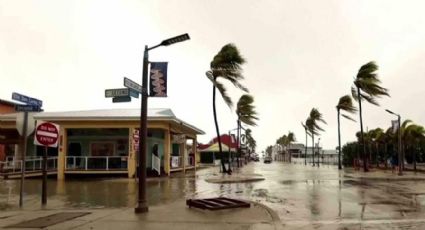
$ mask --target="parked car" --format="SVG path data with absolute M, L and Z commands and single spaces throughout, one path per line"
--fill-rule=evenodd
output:
M 264 163 L 271 163 L 272 162 L 272 158 L 270 157 L 265 157 L 264 159 Z
M 259 157 L 258 154 L 254 154 L 252 155 L 251 156 L 251 160 L 257 162 L 259 161 Z

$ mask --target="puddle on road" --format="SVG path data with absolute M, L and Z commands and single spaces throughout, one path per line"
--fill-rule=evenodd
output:
M 259 199 L 257 198 L 261 198 L 258 200 L 263 200 L 269 203 L 283 203 L 284 201 L 284 199 L 278 198 L 279 197 L 269 195 L 269 191 L 266 189 L 255 189 L 251 195 L 253 197 Z

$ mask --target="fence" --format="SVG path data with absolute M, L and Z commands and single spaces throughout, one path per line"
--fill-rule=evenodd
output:
M 127 170 L 128 166 L 127 167 L 127 162 L 128 158 L 125 156 L 66 156 L 66 170 L 81 170 L 85 171 L 90 170 L 102 170 L 106 171 L 115 170 Z

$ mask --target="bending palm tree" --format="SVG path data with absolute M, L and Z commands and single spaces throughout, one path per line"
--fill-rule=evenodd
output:
M 336 107 L 337 111 L 338 127 L 338 169 L 340 170 L 342 169 L 341 160 L 341 144 L 340 125 L 340 115 L 341 110 L 352 114 L 353 112 L 354 114 L 357 110 L 354 106 L 351 98 L 349 95 L 345 95 L 339 99 L 338 105 Z M 350 120 L 354 121 L 352 118 L 347 115 L 343 114 L 342 115 L 343 117 Z
M 210 79 L 213 84 L 213 112 L 216 131 L 219 146 L 219 150 L 221 158 L 221 163 L 224 174 L 225 172 L 231 173 L 226 168 L 224 162 L 224 155 L 223 155 L 219 128 L 217 119 L 215 99 L 216 99 L 216 89 L 218 89 L 224 100 L 226 104 L 230 107 L 232 107 L 232 102 L 231 98 L 227 95 L 226 90 L 223 84 L 218 81 L 219 78 L 230 81 L 233 85 L 242 90 L 247 92 L 248 91 L 239 81 L 243 79 L 241 65 L 245 63 L 245 59 L 241 56 L 236 46 L 232 44 L 227 44 L 214 56 L 213 60 L 210 65 L 210 70 L 206 72 L 206 76 Z
M 254 126 L 256 125 L 256 120 L 258 120 L 257 114 L 255 110 L 255 106 L 253 105 L 254 99 L 251 95 L 245 94 L 240 97 L 240 98 L 237 104 L 236 113 L 238 118 L 237 123 L 238 148 L 237 150 L 238 156 L 238 168 L 240 164 L 239 160 L 239 156 L 241 153 L 239 139 L 240 141 L 241 127 L 241 122 L 247 125 Z
M 314 149 L 315 151 L 314 144 L 314 137 L 315 133 L 317 136 L 319 131 L 325 131 L 319 126 L 318 122 L 322 122 L 322 123 L 326 124 L 325 120 L 323 118 L 322 114 L 315 108 L 313 108 L 310 113 L 309 119 L 306 122 L 307 127 L 309 127 L 309 130 L 312 136 L 313 152 L 313 166 L 315 165 L 314 160 Z M 318 168 L 320 165 L 320 158 L 318 161 Z
M 314 125 L 312 120 L 309 116 L 309 118 L 307 118 L 306 122 L 306 126 L 310 135 L 312 138 L 312 162 L 313 166 L 315 166 L 314 155 L 314 137 L 315 133 L 317 136 L 317 132 L 314 129 Z
M 304 156 L 305 158 L 305 165 L 307 165 L 307 146 L 308 132 L 308 128 L 305 124 L 301 122 L 301 124 L 305 130 L 306 137 L 305 152 Z
M 251 133 L 252 133 L 251 129 L 247 128 L 249 129 L 246 129 L 245 134 L 244 134 L 247 144 L 249 151 L 249 157 L 252 152 L 255 152 L 256 146 L 256 140 L 253 138 Z M 242 135 L 241 136 L 242 138 Z
M 362 109 L 361 102 L 363 99 L 370 103 L 374 105 L 379 106 L 379 105 L 376 99 L 382 96 L 389 96 L 387 89 L 380 86 L 381 81 L 379 79 L 376 72 L 378 70 L 378 66 L 373 62 L 369 62 L 360 68 L 356 77 L 354 81 L 354 85 L 351 89 L 353 98 L 358 101 L 359 105 L 359 112 L 361 135 L 363 164 L 364 171 L 366 172 L 368 171 L 366 159 L 366 147 L 365 143 L 363 130 Z

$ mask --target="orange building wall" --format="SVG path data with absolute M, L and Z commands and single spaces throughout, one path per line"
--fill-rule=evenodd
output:
M 5 146 L 0 144 L 0 161 L 4 161 L 6 156 L 5 150 Z
M 15 109 L 13 105 L 4 104 L 0 102 L 0 114 L 12 113 L 15 112 Z

